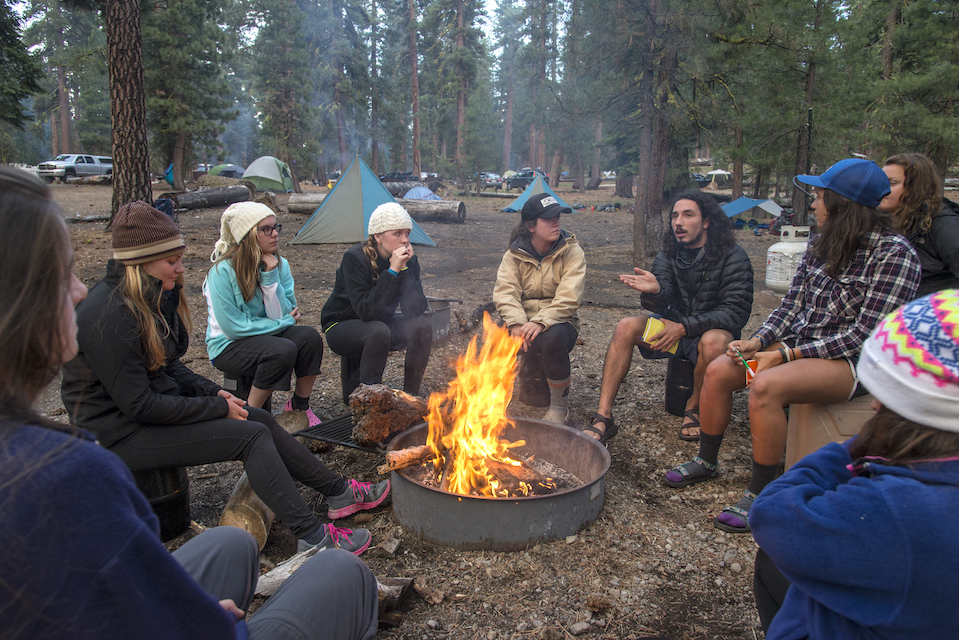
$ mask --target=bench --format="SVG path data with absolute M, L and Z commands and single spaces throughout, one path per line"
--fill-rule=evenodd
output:
M 787 470 L 804 456 L 831 442 L 844 442 L 859 432 L 863 425 L 875 413 L 870 405 L 874 397 L 868 394 L 849 401 L 823 404 L 791 404 L 789 410 L 785 456 L 785 469 Z

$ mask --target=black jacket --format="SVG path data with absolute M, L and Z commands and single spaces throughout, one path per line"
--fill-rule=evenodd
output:
M 396 276 L 389 272 L 389 261 L 377 256 L 379 276 L 374 282 L 376 274 L 372 265 L 364 253 L 361 242 L 347 250 L 336 273 L 334 288 L 321 313 L 321 325 L 325 333 L 333 324 L 344 320 L 361 319 L 366 322 L 375 321 L 390 322 L 398 305 L 405 318 L 422 316 L 428 309 L 428 302 L 422 288 L 419 265 L 415 255 L 406 263 L 406 268 Z
M 921 297 L 944 289 L 959 288 L 959 206 L 948 200 L 944 200 L 939 214 L 932 217 L 932 226 L 928 231 L 916 233 L 909 239 L 918 254 L 922 269 L 922 279 L 916 297 Z
M 657 255 L 651 270 L 659 282 L 661 289 L 657 295 L 641 294 L 641 303 L 647 309 L 683 325 L 688 337 L 698 338 L 710 329 L 724 329 L 738 339 L 750 316 L 753 298 L 753 270 L 746 252 L 736 244 L 724 256 L 713 262 L 707 260 L 704 251 L 700 253 L 690 266 L 682 268 L 675 255 L 667 256 L 663 251 Z
M 107 276 L 90 290 L 88 297 L 77 306 L 79 352 L 75 358 L 64 365 L 61 396 L 73 424 L 93 432 L 103 446 L 109 447 L 143 427 L 190 424 L 225 417 L 229 409 L 227 401 L 215 394 L 222 388 L 187 368 L 179 359 L 187 350 L 189 337 L 176 312 L 180 294 L 179 287 L 163 295 L 162 312 L 174 330 L 164 341 L 167 365 L 148 372 L 136 321 L 121 297 L 120 288 L 124 268 L 113 260 L 107 264 Z

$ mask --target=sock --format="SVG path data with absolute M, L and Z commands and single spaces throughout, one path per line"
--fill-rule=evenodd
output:
M 309 403 L 310 399 L 309 396 L 305 397 L 301 397 L 293 393 L 292 398 L 291 405 L 294 410 L 306 411 L 311 408 Z
M 701 430 L 699 445 L 699 457 L 712 464 L 718 464 L 718 454 L 724 435 L 710 435 Z
M 308 534 L 304 535 L 301 539 L 312 545 L 318 545 L 326 536 L 327 532 L 327 528 L 321 525 L 316 529 Z
M 570 388 L 570 378 L 569 376 L 563 380 L 555 380 L 547 378 L 550 394 L 550 405 L 549 409 L 563 416 L 567 415 L 568 409 L 568 399 Z
M 761 492 L 763 488 L 774 480 L 778 473 L 779 465 L 762 465 L 753 460 L 752 467 L 752 475 L 748 490 L 757 495 Z

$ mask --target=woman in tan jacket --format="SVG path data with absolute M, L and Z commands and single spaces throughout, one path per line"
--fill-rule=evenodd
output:
M 584 252 L 574 237 L 560 227 L 560 214 L 573 212 L 547 192 L 530 198 L 522 208 L 520 223 L 512 232 L 507 250 L 500 265 L 494 289 L 494 302 L 512 336 L 523 338 L 523 370 L 529 374 L 545 376 L 549 390 L 549 409 L 542 419 L 564 425 L 569 412 L 570 365 L 569 356 L 578 335 L 578 320 L 576 314 L 584 292 L 586 265 Z

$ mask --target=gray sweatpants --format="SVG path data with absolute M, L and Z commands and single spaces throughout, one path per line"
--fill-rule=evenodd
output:
M 319 552 L 302 565 L 248 620 L 249 638 L 253 640 L 369 640 L 377 631 L 378 596 L 375 577 L 362 561 L 351 553 L 336 548 Z M 241 529 L 224 526 L 210 529 L 193 538 L 173 553 L 174 557 L 206 591 L 218 600 L 232 599 L 244 612 L 252 602 L 259 571 L 259 549 L 254 537 Z

